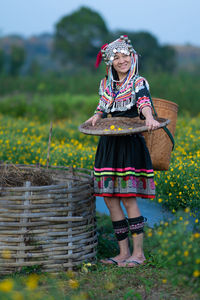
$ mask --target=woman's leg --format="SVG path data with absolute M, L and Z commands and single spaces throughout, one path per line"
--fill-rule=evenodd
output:
M 137 204 L 136 198 L 130 198 L 132 197 L 124 198 L 126 197 L 122 198 L 123 203 L 128 215 L 129 226 L 132 234 L 133 242 L 133 251 L 132 255 L 128 258 L 128 261 L 134 261 L 134 260 L 140 263 L 142 263 L 145 259 L 144 253 L 143 250 L 143 233 L 144 219 L 141 215 L 139 208 Z M 136 265 L 137 264 L 131 263 L 127 265 L 131 266 L 129 267 Z
M 120 198 L 118 197 L 104 197 L 104 200 L 109 210 L 114 229 L 116 237 L 117 238 L 120 251 L 119 256 L 118 254 L 115 258 L 114 256 L 113 259 L 118 262 L 121 262 L 125 260 L 130 257 L 129 243 L 128 240 L 128 233 L 129 229 L 128 228 L 128 224 L 121 206 L 120 203 Z M 103 262 L 108 263 L 110 262 L 105 260 L 100 260 Z M 113 262 L 111 261 L 110 261 L 111 264 Z

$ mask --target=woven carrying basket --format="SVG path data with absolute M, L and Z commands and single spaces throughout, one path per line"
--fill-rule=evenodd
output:
M 173 145 L 167 133 L 161 128 L 161 129 L 156 130 L 149 133 L 147 132 L 142 133 L 145 139 L 147 146 L 149 150 L 154 170 L 161 170 L 165 171 L 169 169 L 169 167 Z M 170 120 L 170 122 L 167 126 L 171 133 L 174 138 L 176 126 L 178 107 L 176 103 L 162 99 L 156 98 L 152 98 L 153 104 L 157 113 L 158 117 L 162 118 L 166 118 Z
M 93 182 L 92 178 L 85 169 L 73 169 L 62 167 L 50 167 L 55 184 L 47 186 L 31 186 L 29 181 L 22 187 L 0 187 L 0 274 L 8 274 L 12 272 L 19 271 L 24 267 L 35 266 L 40 268 L 44 271 L 51 272 L 64 271 L 72 268 L 87 260 L 94 260 L 96 255 L 97 237 L 96 231 L 95 208 L 95 199 L 93 195 Z M 16 167 L 27 168 L 36 168 L 36 166 L 18 166 Z

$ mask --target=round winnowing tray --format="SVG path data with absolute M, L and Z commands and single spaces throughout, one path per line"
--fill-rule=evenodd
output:
M 128 135 L 141 132 L 148 131 L 148 127 L 145 125 L 145 121 L 138 118 L 118 117 L 115 117 L 111 118 L 107 118 L 101 119 L 94 125 L 96 126 L 92 126 L 91 122 L 86 122 L 80 125 L 79 127 L 79 131 L 85 134 L 92 135 L 100 135 L 98 136 L 107 135 Z M 170 120 L 162 118 L 154 118 L 160 123 L 160 127 L 156 129 L 158 129 L 165 126 L 169 124 Z

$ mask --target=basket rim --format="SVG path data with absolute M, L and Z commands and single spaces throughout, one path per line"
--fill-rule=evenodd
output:
M 179 105 L 176 103 L 172 101 L 157 97 L 152 97 L 152 100 L 161 100 L 162 102 L 169 103 L 169 104 L 174 106 L 177 107 L 178 110 Z
M 85 168 L 73 168 L 72 166 L 68 167 L 62 166 L 55 166 L 49 165 L 47 170 L 54 169 L 64 170 L 68 170 L 70 172 L 69 175 L 72 175 L 70 179 L 72 179 L 76 181 L 80 180 L 81 176 L 88 180 L 82 181 L 80 183 L 89 184 L 92 182 L 92 175 L 91 177 L 92 172 L 93 171 Z M 55 189 L 68 188 L 68 184 L 62 184 L 64 183 L 60 184 L 55 184 L 39 186 L 40 185 L 36 186 L 24 187 L 26 186 L 8 187 L 0 186 L 0 192 L 3 191 L 21 191 L 23 188 L 23 191 L 27 190 L 28 191 L 32 191 L 50 189 Z M 46 165 L 36 164 L 14 164 L 15 166 L 25 168 L 47 168 L 47 166 Z M 5 163 L 0 163 L 0 167 L 3 166 L 10 166 L 13 164 Z M 86 171 L 91 174 L 90 175 L 85 173 L 76 172 L 76 170 L 79 171 Z

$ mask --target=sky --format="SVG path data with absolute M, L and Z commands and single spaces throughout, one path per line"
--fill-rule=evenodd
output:
M 138 1 L 132 0 L 77 0 L 0 0 L 0 36 L 11 34 L 19 34 L 25 37 L 43 33 L 53 33 L 55 29 L 55 25 L 62 17 L 70 14 L 82 6 L 86 6 L 98 12 L 102 17 L 110 30 L 122 29 L 126 34 L 126 31 L 147 31 L 153 34 L 161 44 L 172 44 L 181 45 L 190 44 L 200 46 L 200 19 L 199 15 L 200 9 L 200 0 L 142 0 Z

